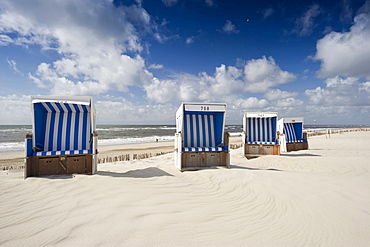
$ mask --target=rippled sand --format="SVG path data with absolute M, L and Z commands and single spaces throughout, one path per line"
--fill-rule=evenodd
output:
M 56 245 L 67 246 L 113 246 L 194 246 L 291 245 L 295 246 L 310 245 L 326 245 L 367 246 L 370 242 L 370 132 L 352 132 L 333 135 L 328 140 L 324 135 L 309 139 L 310 150 L 293 152 L 279 156 L 267 156 L 249 160 L 241 156 L 240 149 L 231 151 L 231 169 L 215 168 L 181 173 L 174 167 L 172 154 L 141 160 L 100 164 L 96 175 L 55 176 L 23 179 L 22 171 L 0 171 L 0 246 Z

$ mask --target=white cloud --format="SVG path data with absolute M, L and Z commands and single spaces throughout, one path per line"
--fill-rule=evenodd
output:
M 16 61 L 7 59 L 8 64 L 10 68 L 19 74 L 23 76 L 23 73 L 22 72 L 18 70 Z
M 205 0 L 205 2 L 207 6 L 211 7 L 215 6 L 215 4 L 213 0 Z
M 266 19 L 271 16 L 274 12 L 274 10 L 270 7 L 271 8 L 267 8 L 263 13 L 263 18 Z
M 246 65 L 244 69 L 246 83 L 245 86 L 245 91 L 254 92 L 266 92 L 269 88 L 277 86 L 294 80 L 296 77 L 295 75 L 286 71 L 281 70 L 279 66 L 277 65 L 272 57 L 267 58 L 263 57 L 260 59 L 253 59 L 249 61 Z
M 361 14 L 364 13 L 369 14 L 370 12 L 370 0 L 366 0 L 365 2 L 357 12 L 357 14 Z
M 161 64 L 152 64 L 147 68 L 152 69 L 162 69 L 165 67 Z
M 278 106 L 276 107 L 284 108 L 284 109 L 288 107 L 293 107 L 295 108 L 304 104 L 304 102 L 298 99 L 292 98 L 294 97 L 288 97 L 290 98 L 280 99 L 278 100 L 276 105 Z
M 328 34 L 323 38 L 318 41 L 316 46 L 317 52 L 314 59 L 321 61 L 321 67 L 317 75 L 322 78 L 336 76 L 340 75 L 345 76 L 365 77 L 370 80 L 370 72 L 369 68 L 370 60 L 370 14 L 360 14 L 354 18 L 354 23 L 349 32 L 337 33 L 339 32 L 332 32 Z
M 38 86 L 49 88 L 51 94 L 99 94 L 110 90 L 127 91 L 128 86 L 150 82 L 153 76 L 146 70 L 144 60 L 139 54 L 143 49 L 139 37 L 146 35 L 151 35 L 160 41 L 164 39 L 157 33 L 157 26 L 152 22 L 148 13 L 141 7 L 140 2 L 130 6 L 114 6 L 111 1 L 103 1 L 98 4 L 92 0 L 74 1 L 70 0 L 60 1 L 48 1 L 36 0 L 31 3 L 18 0 L 10 1 L 4 0 L 0 17 L 0 31 L 4 33 L 12 33 L 15 37 L 13 43 L 25 46 L 31 45 L 38 45 L 45 49 L 55 50 L 61 58 L 50 64 L 40 64 L 35 74 L 29 76 Z
M 0 101 L 1 109 L 0 114 L 1 124 L 31 124 L 32 119 L 31 114 L 31 109 L 30 96 L 26 95 L 21 95 L 11 94 L 13 95 L 0 96 Z
M 315 27 L 314 18 L 320 15 L 321 11 L 321 10 L 318 4 L 313 4 L 300 18 L 296 20 L 296 28 L 292 31 L 296 33 L 300 36 L 306 36 L 310 35 Z
M 169 104 L 153 104 L 149 106 L 145 104 L 139 104 L 131 102 L 121 97 L 115 97 L 111 95 L 106 95 L 106 97 L 99 97 L 99 99 L 94 99 L 94 101 L 97 113 L 97 120 L 98 124 L 146 124 L 150 123 L 155 124 L 167 124 L 174 123 L 174 118 L 178 105 L 174 106 Z M 0 114 L 1 124 L 32 124 L 32 121 L 30 95 L 23 95 L 11 94 L 13 95 L 0 96 L 1 109 Z M 162 116 L 159 119 L 158 116 Z
M 179 92 L 179 88 L 175 81 L 169 80 L 159 80 L 155 78 L 152 83 L 149 84 L 144 86 L 145 90 L 146 90 L 148 99 L 159 103 L 163 103 L 170 102 L 176 98 L 176 94 Z
M 267 107 L 268 107 L 269 103 L 266 99 L 258 99 L 255 97 L 248 97 L 250 98 L 243 99 L 239 99 L 234 101 L 234 106 L 238 108 L 249 109 L 263 109 Z
M 174 101 L 188 101 L 192 100 L 201 101 L 215 101 L 233 95 L 241 95 L 244 93 L 266 93 L 272 88 L 282 84 L 290 82 L 296 78 L 294 74 L 281 70 L 272 58 L 263 57 L 260 59 L 249 60 L 243 68 L 239 68 L 232 66 L 221 65 L 216 67 L 213 75 L 209 75 L 203 71 L 199 76 L 195 76 L 187 74 L 179 74 L 170 80 L 164 80 L 154 79 L 152 83 L 144 86 L 148 99 L 157 102 L 162 103 Z M 291 97 L 296 94 L 284 92 L 278 90 L 274 92 L 281 95 L 278 97 Z M 271 91 L 268 95 L 272 95 Z
M 341 9 L 340 20 L 343 22 L 350 22 L 352 21 L 352 17 L 353 11 L 350 5 L 350 1 L 348 0 L 342 0 L 341 3 Z
M 311 104 L 315 105 L 326 106 L 370 106 L 370 92 L 369 88 L 370 82 L 365 82 L 363 83 L 359 82 L 358 78 L 350 77 L 345 79 L 338 77 L 329 78 L 325 81 L 326 87 L 324 88 L 318 87 L 312 90 L 306 90 L 305 93 L 309 98 Z
M 96 100 L 95 104 L 97 112 L 97 122 L 104 124 L 149 124 L 147 123 L 156 124 L 163 124 L 174 123 L 174 118 L 177 107 L 169 104 L 153 104 L 149 105 L 135 104 L 123 98 L 119 98 L 111 97 L 110 99 L 102 100 Z
M 189 37 L 188 37 L 185 42 L 188 46 L 189 45 L 193 43 L 194 43 L 195 39 L 195 37 L 193 36 Z
M 179 0 L 162 0 L 162 2 L 163 2 L 165 6 L 170 7 L 174 6 L 178 1 Z
M 227 34 L 234 34 L 239 33 L 239 30 L 237 30 L 234 24 L 229 20 L 228 19 L 222 28 L 222 30 L 221 31 Z
M 296 92 L 291 92 L 283 91 L 279 89 L 271 89 L 265 93 L 264 96 L 266 99 L 271 100 L 287 99 L 288 98 L 296 97 L 299 94 Z
M 5 35 L 0 35 L 0 46 L 6 46 L 12 43 L 13 43 L 13 41 L 9 36 Z

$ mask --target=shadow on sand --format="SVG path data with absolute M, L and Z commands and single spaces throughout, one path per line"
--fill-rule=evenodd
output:
M 100 171 L 96 172 L 96 175 L 104 176 L 117 177 L 122 177 L 141 178 L 147 178 L 165 176 L 174 176 L 158 168 L 154 167 L 149 167 L 149 168 L 133 170 L 127 171 L 129 172 L 122 173 L 107 171 Z
M 26 177 L 29 178 L 36 178 L 53 179 L 59 179 L 57 180 L 66 179 L 70 179 L 74 178 L 75 174 L 61 174 L 59 175 L 44 175 L 32 177 Z M 82 174 L 80 175 L 85 175 L 86 174 Z M 79 175 L 81 174 L 77 174 Z
M 230 165 L 231 170 L 232 169 L 234 168 L 241 169 L 251 170 L 262 171 L 275 171 L 284 172 L 283 170 L 272 168 L 263 169 L 259 168 L 245 167 L 234 165 Z
M 321 155 L 312 154 L 304 153 L 283 153 L 285 154 L 280 154 L 280 156 L 295 157 L 320 157 Z

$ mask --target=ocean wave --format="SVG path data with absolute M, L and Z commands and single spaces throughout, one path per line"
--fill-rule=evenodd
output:
M 25 147 L 25 142 L 0 142 L 0 153 L 9 152 L 17 152 L 24 151 Z
M 149 136 L 147 137 L 139 137 L 125 138 L 103 139 L 98 139 L 98 145 L 104 146 L 111 145 L 131 144 L 140 143 L 148 143 L 155 142 L 158 140 L 159 142 L 170 141 L 174 141 L 174 136 Z M 25 142 L 0 142 L 0 153 L 11 152 L 17 152 L 24 151 L 25 147 Z
M 12 133 L 27 132 L 32 132 L 32 128 L 3 128 L 5 129 L 0 129 L 0 133 L 10 133 L 8 132 Z
M 175 136 L 150 136 L 146 137 L 138 137 L 124 138 L 104 139 L 98 139 L 98 145 L 106 146 L 107 145 L 116 145 L 127 144 L 142 143 L 146 143 L 155 142 L 158 140 L 159 142 L 166 141 L 174 141 Z
M 107 128 L 101 127 L 97 127 L 97 132 L 104 131 L 110 131 L 108 132 L 117 131 L 124 131 L 141 130 L 174 130 L 177 128 L 175 127 L 159 126 L 157 127 L 105 127 Z

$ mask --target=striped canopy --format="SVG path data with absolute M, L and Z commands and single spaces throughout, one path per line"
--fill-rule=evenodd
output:
M 222 151 L 223 147 L 223 140 L 224 128 L 225 114 L 226 104 L 212 105 L 209 107 L 203 104 L 198 109 L 208 109 L 204 111 L 197 110 L 198 105 L 192 105 L 188 107 L 181 105 L 181 119 L 177 124 L 182 126 L 183 151 Z
M 284 132 L 286 140 L 287 143 L 298 142 L 302 142 L 303 140 L 303 123 L 299 122 L 294 122 L 296 123 L 284 123 Z
M 258 116 L 258 114 L 253 114 L 249 117 L 248 114 L 245 114 L 244 129 L 246 134 L 246 138 L 245 142 L 248 144 L 276 144 L 277 140 L 277 134 L 276 136 L 277 128 L 277 115 L 269 114 L 263 115 L 265 114 L 259 114 L 262 116 Z
M 222 140 L 218 139 L 216 142 L 215 123 L 215 116 L 212 114 L 193 114 L 189 113 L 185 114 L 184 129 L 184 147 L 214 147 L 220 144 Z
M 33 100 L 34 120 L 34 131 L 33 146 L 36 151 L 42 152 L 80 150 L 91 150 L 91 141 L 93 129 L 92 124 L 92 107 L 91 103 L 73 101 L 59 100 L 50 101 L 44 100 Z M 74 153 L 81 153 L 80 152 L 71 152 Z

